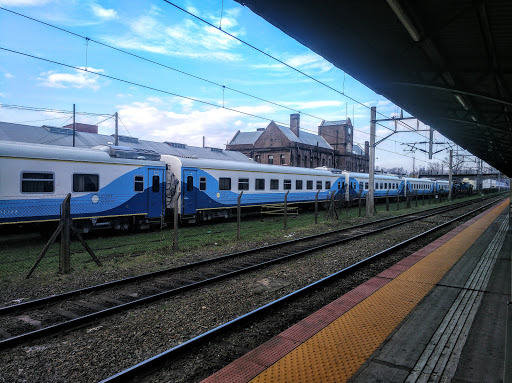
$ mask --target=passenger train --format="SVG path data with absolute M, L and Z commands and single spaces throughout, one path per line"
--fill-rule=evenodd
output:
M 83 232 L 102 227 L 121 229 L 142 228 L 171 216 L 176 202 L 181 220 L 192 223 L 220 217 L 229 217 L 236 206 L 240 195 L 241 206 L 248 208 L 258 208 L 266 204 L 282 204 L 286 194 L 288 203 L 312 203 L 318 195 L 320 201 L 329 200 L 333 195 L 338 200 L 352 201 L 360 197 L 365 198 L 368 192 L 369 175 L 325 168 L 314 169 L 260 164 L 252 162 L 239 162 L 176 157 L 145 150 L 110 145 L 87 149 L 0 141 L 0 224 L 59 221 L 60 215 L 60 206 L 67 194 L 71 192 L 71 213 L 75 224 Z M 448 182 L 376 174 L 375 178 L 375 197 L 403 197 L 409 194 L 447 194 Z

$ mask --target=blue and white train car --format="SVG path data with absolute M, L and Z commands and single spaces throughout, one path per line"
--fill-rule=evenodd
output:
M 402 178 L 397 176 L 376 174 L 374 176 L 374 197 L 386 197 L 387 194 L 390 197 L 397 197 L 397 195 L 403 196 L 404 182 Z M 344 172 L 345 180 L 343 187 L 348 185 L 349 189 L 344 189 L 345 197 L 347 201 L 352 200 L 359 197 L 360 191 L 362 198 L 366 198 L 369 188 L 369 174 L 363 173 Z
M 146 160 L 130 148 L 114 147 L 106 147 L 102 150 L 76 148 L 2 141 L 0 147 L 0 224 L 57 221 L 60 217 L 60 207 L 67 194 L 71 193 L 71 214 L 76 224 L 85 232 L 97 226 L 124 228 L 146 225 L 151 220 L 163 216 L 165 205 L 165 166 L 163 162 Z M 135 158 L 117 158 L 130 156 Z
M 435 181 L 430 179 L 414 178 L 405 178 L 406 186 L 406 193 L 410 193 L 411 196 L 416 195 L 425 195 L 434 194 L 435 190 Z
M 436 180 L 435 183 L 435 189 L 437 194 L 446 195 L 450 194 L 449 193 L 449 181 L 441 180 Z
M 250 162 L 239 162 L 201 159 L 181 158 L 162 154 L 161 158 L 168 166 L 168 180 L 167 207 L 172 210 L 175 200 L 179 194 L 178 207 L 182 219 L 191 223 L 201 220 L 207 220 L 218 217 L 228 217 L 232 209 L 237 207 L 238 197 L 242 191 L 241 206 L 248 207 L 255 207 L 267 204 L 280 204 L 284 202 L 284 197 L 288 192 L 287 203 L 294 203 L 313 202 L 319 191 L 318 200 L 328 200 L 333 193 L 337 193 L 341 191 L 343 179 L 340 171 L 334 173 L 328 169 L 323 170 L 261 164 Z

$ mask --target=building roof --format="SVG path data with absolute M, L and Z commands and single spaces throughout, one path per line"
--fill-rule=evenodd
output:
M 230 145 L 251 145 L 260 137 L 263 132 L 263 131 L 244 132 L 238 131 L 234 138 L 233 138 L 229 144 Z
M 320 125 L 321 126 L 332 126 L 347 125 L 347 124 L 351 125 L 351 123 L 350 119 L 345 119 L 347 120 L 329 121 L 325 121 L 324 119 Z
M 190 146 L 180 143 L 148 141 L 126 136 L 119 136 L 119 145 L 148 150 L 152 150 L 160 154 L 166 154 L 181 157 L 225 160 L 240 161 L 252 161 L 242 153 L 234 151 L 230 151 L 214 148 L 206 148 Z M 4 122 L 0 122 L 0 140 L 41 144 L 72 147 L 72 130 L 60 127 L 34 126 L 10 123 Z M 76 132 L 75 137 L 75 146 L 81 148 L 91 148 L 100 145 L 106 145 L 114 142 L 114 136 L 84 132 Z
M 357 144 L 356 144 L 354 145 L 353 145 L 352 149 L 352 153 L 358 155 L 362 155 L 364 154 L 364 150 Z
M 304 130 L 300 130 L 299 137 L 298 137 L 287 127 L 277 124 L 275 124 L 288 139 L 292 142 L 301 143 L 306 144 L 312 146 L 318 146 L 322 148 L 333 150 L 331 146 L 324 138 L 318 135 L 306 132 Z

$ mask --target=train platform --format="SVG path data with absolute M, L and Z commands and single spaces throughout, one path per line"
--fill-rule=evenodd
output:
M 505 355 L 507 312 L 507 302 L 511 301 L 511 269 L 512 235 L 508 227 L 509 200 L 494 206 L 394 265 L 204 380 L 203 383 L 234 382 L 268 383 L 287 382 L 351 383 L 384 382 L 503 382 Z

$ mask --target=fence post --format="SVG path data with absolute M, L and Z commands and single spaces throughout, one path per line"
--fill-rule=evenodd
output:
M 386 195 L 386 211 L 390 212 L 389 211 L 389 190 L 387 190 Z
M 71 195 L 72 194 L 68 194 L 61 206 L 61 217 L 63 224 L 62 230 L 60 234 L 61 236 L 60 246 L 59 265 L 59 271 L 65 274 L 70 272 L 70 251 L 71 229 L 70 201 Z
M 174 233 L 174 241 L 173 248 L 176 253 L 178 250 L 178 212 L 179 214 L 178 208 L 178 204 L 181 193 L 182 192 L 179 192 L 176 197 L 175 201 L 174 202 L 174 225 L 173 229 Z
M 240 240 L 241 218 L 241 198 L 243 194 L 243 191 L 242 191 L 237 198 L 237 235 L 236 239 L 239 240 Z
M 418 207 L 418 191 L 416 191 L 415 194 L 415 207 Z
M 285 195 L 284 198 L 284 230 L 287 230 L 287 198 L 290 191 L 288 190 Z
M 319 223 L 318 222 L 318 197 L 320 190 L 318 190 L 315 197 L 315 224 Z
M 358 212 L 358 216 L 361 217 L 361 213 L 362 199 L 362 190 L 360 190 L 359 195 L 359 201 L 358 206 L 359 210 Z
M 397 190 L 397 211 L 399 210 L 400 206 L 400 199 L 399 190 Z

